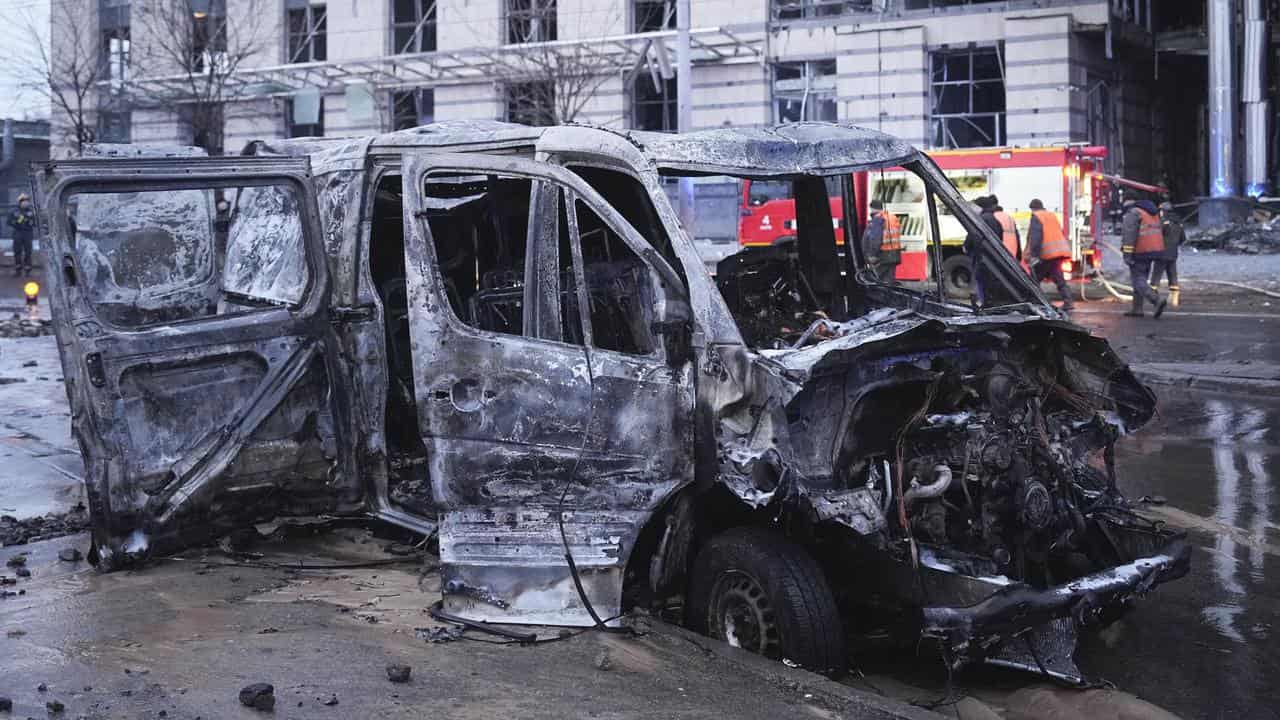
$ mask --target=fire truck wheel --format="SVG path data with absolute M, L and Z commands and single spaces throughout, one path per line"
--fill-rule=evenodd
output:
M 968 258 L 963 255 L 955 255 L 945 260 L 942 266 L 942 279 L 947 296 L 955 298 L 967 298 L 971 294 L 973 285 L 973 275 L 972 266 Z

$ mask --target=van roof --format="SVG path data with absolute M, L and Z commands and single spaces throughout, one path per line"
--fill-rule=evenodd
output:
M 661 169 L 673 174 L 726 174 L 750 176 L 778 176 L 835 172 L 901 164 L 919 152 L 909 144 L 888 134 L 856 126 L 817 122 L 792 123 L 763 128 L 718 128 L 679 134 L 623 130 L 587 125 L 537 127 L 494 121 L 447 121 L 369 137 L 325 138 L 255 141 L 246 148 L 246 154 L 290 155 L 324 155 L 327 162 L 415 148 L 448 149 L 479 146 L 493 149 L 534 145 L 543 135 L 553 130 L 561 147 L 571 134 L 581 133 L 584 147 L 591 147 L 592 137 L 603 133 L 628 139 Z

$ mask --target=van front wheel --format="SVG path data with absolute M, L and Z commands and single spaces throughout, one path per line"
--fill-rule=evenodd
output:
M 733 528 L 713 538 L 699 552 L 693 571 L 686 618 L 692 628 L 733 645 L 776 659 L 787 659 L 809 669 L 828 674 L 839 674 L 845 669 L 844 629 L 829 585 L 814 559 L 802 548 L 775 531 L 756 527 Z

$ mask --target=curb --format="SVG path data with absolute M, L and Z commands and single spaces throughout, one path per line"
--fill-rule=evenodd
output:
M 946 717 L 932 711 L 900 701 L 859 690 L 806 670 L 790 667 L 781 662 L 769 659 L 654 618 L 652 622 L 653 629 L 674 638 L 692 643 L 704 652 L 714 656 L 739 671 L 759 678 L 761 682 L 786 691 L 811 694 L 822 698 L 826 704 L 841 713 L 856 718 L 888 717 L 904 720 L 941 720 Z
M 1280 397 L 1280 380 L 1181 372 L 1136 364 L 1131 366 L 1131 370 L 1138 379 L 1146 384 L 1233 394 L 1246 394 L 1256 396 Z

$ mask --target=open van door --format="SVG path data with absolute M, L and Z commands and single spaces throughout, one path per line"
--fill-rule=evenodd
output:
M 76 437 L 84 460 L 96 561 L 102 569 L 113 569 L 276 516 L 359 510 L 360 495 L 351 455 L 347 417 L 334 409 L 350 407 L 328 314 L 329 287 L 319 220 L 306 159 L 183 158 L 52 162 L 33 167 L 33 183 L 46 243 L 50 298 Z

